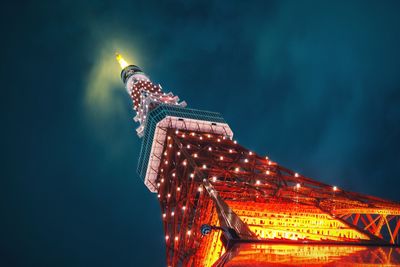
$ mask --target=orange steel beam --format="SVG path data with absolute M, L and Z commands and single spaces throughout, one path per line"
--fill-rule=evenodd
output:
M 369 224 L 367 225 L 365 229 L 371 228 L 370 232 L 375 234 L 377 232 L 378 228 L 376 224 L 376 220 L 377 222 L 380 218 L 380 216 L 377 216 L 374 220 L 371 215 L 372 214 L 365 214 L 366 218 L 369 220 Z
M 355 219 L 354 217 L 353 223 L 354 225 L 358 225 L 359 217 L 360 219 L 360 214 L 355 214 Z
M 384 220 L 386 224 L 388 231 L 390 235 L 392 245 L 394 242 L 394 237 L 391 231 L 391 229 L 388 221 L 386 217 L 384 217 Z
M 395 228 L 393 232 L 393 237 L 396 238 L 398 237 L 400 226 L 400 220 L 397 219 L 396 227 Z M 395 243 L 394 241 L 393 244 Z

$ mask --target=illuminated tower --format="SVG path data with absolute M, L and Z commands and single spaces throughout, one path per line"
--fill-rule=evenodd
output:
M 139 67 L 127 64 L 121 56 L 116 56 L 122 67 L 121 77 L 133 102 L 133 107 L 136 112 L 135 121 L 139 122 L 137 133 L 143 139 L 137 172 L 149 190 L 156 195 L 159 200 L 165 235 L 167 266 L 266 266 L 272 264 L 292 265 L 357 264 L 400 264 L 399 234 L 400 224 L 400 204 L 390 201 L 349 191 L 319 182 L 292 171 L 269 159 L 239 145 L 233 138 L 233 132 L 219 113 L 186 108 L 186 102 L 179 102 L 179 98 L 171 93 L 164 93 L 160 85 L 153 84 L 149 78 Z

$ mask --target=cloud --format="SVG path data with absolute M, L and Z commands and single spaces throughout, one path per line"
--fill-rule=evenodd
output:
M 117 51 L 123 54 L 129 63 L 134 61 L 132 54 L 133 48 L 127 49 L 127 45 L 123 42 L 117 39 L 102 41 L 100 47 L 94 48 L 95 52 L 93 56 L 94 60 L 86 82 L 83 103 L 87 128 L 90 134 L 99 145 L 106 147 L 110 154 L 116 153 L 119 154 L 125 142 L 122 131 L 127 127 L 133 126 L 125 119 L 134 116 L 130 108 L 131 103 L 120 78 L 120 67 L 115 59 L 115 52 Z

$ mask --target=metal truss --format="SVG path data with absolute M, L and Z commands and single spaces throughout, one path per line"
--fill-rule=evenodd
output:
M 200 225 L 207 224 L 233 229 L 237 234 L 241 242 L 278 242 L 299 244 L 362 245 L 370 246 L 375 245 L 383 246 L 398 245 L 400 205 L 394 202 L 345 190 L 337 187 L 319 182 L 292 171 L 243 147 L 221 134 L 165 127 L 166 139 L 162 155 L 155 186 L 157 190 L 162 212 L 167 249 L 168 266 L 211 266 L 228 248 L 220 230 L 205 236 L 200 233 Z

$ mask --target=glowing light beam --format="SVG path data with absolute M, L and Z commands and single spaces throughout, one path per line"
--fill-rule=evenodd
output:
M 120 65 L 121 69 L 123 69 L 129 65 L 125 59 L 123 58 L 121 54 L 117 53 L 116 54 L 116 59 Z

